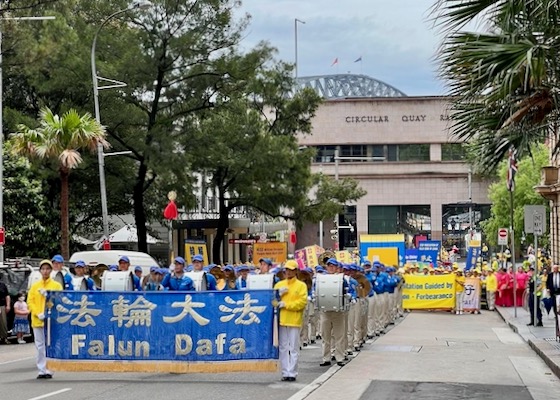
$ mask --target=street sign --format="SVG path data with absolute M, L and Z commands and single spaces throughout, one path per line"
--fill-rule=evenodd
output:
M 0 245 L 5 245 L 5 231 L 3 227 L 0 227 Z
M 507 245 L 508 243 L 508 230 L 505 228 L 499 228 L 498 231 L 498 245 Z
M 537 219 L 539 222 L 539 227 L 542 220 L 542 229 L 539 231 L 543 233 L 535 233 L 540 236 L 546 232 L 546 218 L 547 220 L 546 208 L 545 206 L 527 205 L 524 208 L 524 229 L 525 233 L 534 233 L 534 216 L 538 215 Z
M 533 218 L 533 234 L 538 236 L 542 236 L 544 232 L 544 220 L 543 215 L 542 215 L 538 213 L 534 213 Z

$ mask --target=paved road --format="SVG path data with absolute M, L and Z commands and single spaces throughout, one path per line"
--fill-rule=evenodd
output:
M 199 375 L 108 373 L 70 373 L 58 372 L 52 381 L 37 381 L 33 357 L 34 349 L 33 344 L 0 346 L 0 396 L 2 400 L 77 399 L 120 399 L 125 400 L 152 399 L 256 399 L 322 400 L 326 399 L 425 400 L 483 399 L 508 400 L 550 400 L 560 398 L 560 381 L 519 336 L 513 332 L 496 313 L 485 312 L 481 315 L 469 315 L 457 316 L 442 312 L 413 312 L 383 336 L 365 346 L 363 350 L 343 368 L 334 366 L 329 369 L 319 367 L 320 345 L 315 345 L 302 350 L 299 379 L 296 383 L 280 382 L 278 373 L 246 374 L 240 373 Z

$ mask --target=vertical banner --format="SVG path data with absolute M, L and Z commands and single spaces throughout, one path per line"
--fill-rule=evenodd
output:
M 315 267 L 319 264 L 317 252 L 317 247 L 319 246 L 306 246 L 305 249 L 307 265 L 309 267 Z
M 481 255 L 481 246 L 480 241 L 470 241 L 469 243 L 469 247 L 467 253 L 467 257 L 465 270 L 469 270 L 476 267 L 477 261 L 478 259 Z
M 185 259 L 188 264 L 192 264 L 192 258 L 197 255 L 202 255 L 204 260 L 204 266 L 209 264 L 206 242 L 202 241 L 185 241 Z
M 479 278 L 474 278 L 470 277 L 466 278 L 464 290 L 463 305 L 463 310 L 468 311 L 480 310 L 481 287 L 481 283 Z
M 431 240 L 429 241 L 423 241 L 419 242 L 418 253 L 419 262 L 425 263 L 427 264 L 431 263 L 435 267 L 437 266 L 437 262 L 439 253 L 441 248 L 441 242 L 436 240 Z

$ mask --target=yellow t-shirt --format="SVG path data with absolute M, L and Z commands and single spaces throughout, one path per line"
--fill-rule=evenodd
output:
M 498 286 L 498 282 L 497 278 L 495 274 L 489 274 L 486 278 L 486 290 L 489 291 L 497 291 Z
M 46 297 L 41 294 L 39 290 L 43 289 L 49 291 L 58 291 L 62 290 L 61 284 L 50 278 L 45 281 L 42 279 L 32 285 L 29 291 L 27 301 L 28 307 L 31 313 L 31 324 L 33 328 L 39 328 L 44 326 L 44 322 L 38 318 L 38 315 L 45 312 L 46 301 Z
M 456 292 L 457 293 L 463 293 L 466 280 L 467 279 L 463 276 L 456 276 L 455 280 L 456 286 L 455 284 Z

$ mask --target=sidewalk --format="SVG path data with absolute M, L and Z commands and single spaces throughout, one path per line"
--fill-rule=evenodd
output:
M 414 311 L 399 321 L 387 334 L 367 343 L 361 351 L 343 367 L 333 366 L 314 382 L 290 398 L 290 400 L 321 400 L 326 398 L 352 400 L 400 400 L 414 398 L 447 399 L 453 398 L 526 400 L 556 400 L 560 391 L 560 380 L 557 376 L 560 353 L 554 341 L 553 318 L 544 317 L 545 328 L 527 327 L 528 313 L 518 308 L 517 318 L 513 318 L 513 309 L 504 308 L 496 312 L 482 311 L 481 315 L 470 314 L 458 316 L 445 312 Z M 548 360 L 543 361 L 543 355 L 547 356 Z M 509 326 L 503 326 L 504 319 Z
M 530 313 L 522 308 L 517 306 L 517 318 L 515 318 L 515 311 L 513 307 L 496 307 L 498 313 L 514 332 L 518 333 L 543 360 L 555 374 L 560 378 L 560 342 L 556 341 L 554 324 L 556 324 L 552 310 L 548 316 L 543 309 L 543 327 L 528 326 L 526 325 L 530 320 Z

